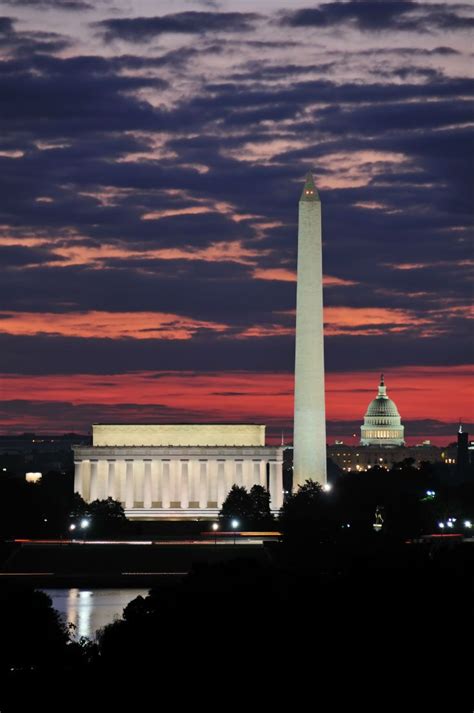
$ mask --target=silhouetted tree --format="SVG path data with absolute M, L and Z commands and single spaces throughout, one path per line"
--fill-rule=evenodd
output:
M 89 515 L 89 506 L 79 493 L 75 492 L 72 497 L 70 507 L 69 514 L 70 518 L 76 518 L 78 519 Z
M 251 518 L 253 526 L 265 525 L 269 525 L 273 523 L 273 517 L 270 508 L 270 494 L 263 486 L 255 484 L 251 489 L 249 494 L 251 501 Z
M 244 487 L 233 485 L 227 497 L 223 503 L 219 516 L 226 524 L 232 519 L 238 519 L 242 526 L 247 527 L 267 527 L 273 523 L 273 517 L 270 510 L 270 496 L 267 490 L 263 486 L 257 485 L 253 485 L 249 493 Z
M 336 527 L 336 523 L 332 509 L 332 494 L 324 492 L 320 484 L 308 479 L 304 484 L 299 486 L 297 492 L 287 499 L 280 512 L 279 525 L 287 539 L 291 540 L 306 541 L 321 540 L 334 533 Z
M 29 589 L 20 589 L 16 591 L 6 590 L 0 594 L 0 628 L 2 642 L 0 648 L 0 672 L 11 669 L 18 669 L 44 667 L 57 665 L 65 654 L 67 645 L 69 641 L 69 631 L 57 612 L 52 606 L 52 601 L 48 595 L 43 592 Z
M 86 513 L 90 519 L 90 527 L 87 532 L 92 536 L 96 534 L 107 535 L 121 535 L 126 529 L 128 522 L 121 503 L 109 497 L 103 500 L 95 500 L 88 504 Z
M 247 526 L 251 521 L 253 513 L 253 504 L 249 493 L 244 487 L 233 485 L 222 505 L 219 515 L 220 519 L 227 523 L 233 518 L 238 519 L 242 526 Z

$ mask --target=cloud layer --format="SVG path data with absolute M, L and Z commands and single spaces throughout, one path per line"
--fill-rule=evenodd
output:
M 27 1 L 0 3 L 0 92 L 4 100 L 0 120 L 0 255 L 4 268 L 0 289 L 0 369 L 6 380 L 39 377 L 46 393 L 62 374 L 79 386 L 83 377 L 172 371 L 183 392 L 180 419 L 187 407 L 193 417 L 221 418 L 221 399 L 215 394 L 196 416 L 193 404 L 196 381 L 178 378 L 178 372 L 195 375 L 245 373 L 259 385 L 263 375 L 276 374 L 287 380 L 293 369 L 297 201 L 305 171 L 314 171 L 323 203 L 327 376 L 354 373 L 350 388 L 357 390 L 364 372 L 374 383 L 380 370 L 425 369 L 421 378 L 431 396 L 422 414 L 407 400 L 404 405 L 406 419 L 451 421 L 443 400 L 431 398 L 443 390 L 443 376 L 472 360 L 469 327 L 472 269 L 469 233 L 472 220 L 472 177 L 467 148 L 472 142 L 472 81 L 468 69 L 472 7 L 462 3 L 338 2 L 282 10 L 280 4 L 256 3 L 251 13 L 231 2 L 195 9 L 179 1 L 173 14 L 157 15 L 155 3 L 100 3 Z M 15 429 L 40 412 L 45 430 L 61 428 L 67 411 L 68 428 L 83 426 L 85 417 L 105 421 L 108 407 L 91 383 L 81 387 L 92 409 L 63 409 L 38 392 L 34 399 L 5 397 L 4 430 Z M 246 393 L 246 418 L 276 421 L 291 433 L 291 409 L 269 401 L 264 410 L 254 394 Z M 346 411 L 330 416 L 334 434 L 362 417 L 358 400 L 347 398 Z M 453 394 L 455 410 L 470 418 L 464 396 Z M 124 393 L 118 400 L 127 415 L 134 398 Z M 332 413 L 333 392 L 327 391 L 328 414 Z M 113 386 L 120 396 L 124 381 Z

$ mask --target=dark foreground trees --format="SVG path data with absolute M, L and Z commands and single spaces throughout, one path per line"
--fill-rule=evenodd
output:
M 67 628 L 60 618 L 58 614 L 52 607 L 52 601 L 44 592 L 25 589 L 9 590 L 0 591 L 0 629 L 1 635 L 0 658 L 0 670 L 4 674 L 10 669 L 14 670 L 35 667 L 57 665 L 65 654 L 67 644 L 69 640 L 69 634 Z
M 340 543 L 314 543 L 299 557 L 302 547 L 286 542 L 270 555 L 252 561 L 250 553 L 232 555 L 238 549 L 229 544 L 225 561 L 195 566 L 187 577 L 162 579 L 147 597 L 138 597 L 126 607 L 123 618 L 103 629 L 95 656 L 85 649 L 72 648 L 44 599 L 38 604 L 33 597 L 1 602 L 0 633 L 12 632 L 0 641 L 4 648 L 4 680 L 0 682 L 0 710 L 4 713 L 23 713 L 30 710 L 107 711 L 152 710 L 177 704 L 194 705 L 204 684 L 213 688 L 230 710 L 241 710 L 249 700 L 278 709 L 278 701 L 285 693 L 287 681 L 296 681 L 291 693 L 295 701 L 319 700 L 316 710 L 344 710 L 349 706 L 340 704 L 341 689 L 347 691 L 352 707 L 355 701 L 365 703 L 363 710 L 379 710 L 379 684 L 392 703 L 398 691 L 403 698 L 395 707 L 401 710 L 467 710 L 463 697 L 471 680 L 465 677 L 463 647 L 472 635 L 472 611 L 471 596 L 474 550 L 469 544 L 443 549 L 397 543 L 375 535 L 369 544 L 354 551 Z M 450 704 L 437 707 L 446 688 Z M 416 693 L 424 695 L 421 705 L 416 705 Z
M 365 537 L 373 533 L 376 520 L 376 512 L 383 513 L 382 533 L 399 540 L 439 532 L 438 523 L 450 517 L 456 518 L 453 532 L 466 521 L 474 523 L 474 485 L 468 484 L 458 485 L 441 483 L 437 477 L 436 468 L 431 464 L 425 463 L 417 469 L 412 460 L 408 459 L 388 470 L 377 466 L 365 472 L 345 473 L 333 481 L 331 489 L 326 493 L 317 482 L 308 481 L 289 497 L 282 508 L 279 527 L 287 537 L 300 540 L 311 539 L 317 541 L 342 535 L 354 538 Z
M 297 492 L 288 498 L 282 507 L 279 520 L 279 526 L 287 538 L 293 542 L 310 543 L 333 536 L 340 528 L 339 518 L 334 506 L 334 501 L 331 497 L 331 492 L 324 491 L 320 484 L 308 479 L 303 485 L 299 486 Z
M 244 487 L 233 485 L 229 493 L 222 506 L 219 516 L 225 527 L 229 527 L 230 523 L 234 519 L 239 522 L 238 529 L 245 529 L 249 528 L 260 529 L 264 529 L 268 527 L 274 526 L 274 520 L 270 510 L 270 496 L 267 490 L 259 485 L 254 485 L 249 492 Z
M 128 528 L 129 522 L 126 517 L 121 503 L 110 498 L 102 500 L 96 500 L 90 503 L 86 504 L 86 516 L 90 521 L 90 536 L 120 536 L 126 533 Z
M 0 479 L 0 538 L 6 539 L 23 537 L 42 538 L 79 536 L 83 538 L 98 536 L 122 536 L 126 530 L 128 522 L 120 503 L 109 498 L 105 500 L 98 500 L 92 503 L 86 503 L 78 493 L 74 493 L 72 483 L 69 477 L 57 472 L 48 472 L 39 484 L 27 483 L 24 479 L 12 478 Z M 81 528 L 82 520 L 87 520 L 87 527 Z

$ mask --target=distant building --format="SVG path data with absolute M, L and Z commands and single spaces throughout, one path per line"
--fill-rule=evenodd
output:
M 367 446 L 390 447 L 404 445 L 404 427 L 401 423 L 400 415 L 395 404 L 387 395 L 386 387 L 384 381 L 384 375 L 382 374 L 376 398 L 371 401 L 364 418 L 364 423 L 361 427 L 361 433 L 360 446 Z
M 362 471 L 378 466 L 389 469 L 395 464 L 412 457 L 415 466 L 419 467 L 422 462 L 443 462 L 447 464 L 456 464 L 456 445 L 440 448 L 426 441 L 422 444 L 414 446 L 395 446 L 391 447 L 374 445 L 366 446 L 359 445 L 355 446 L 339 442 L 327 446 L 327 456 L 344 471 Z
M 358 446 L 348 445 L 341 441 L 327 447 L 327 456 L 342 470 L 348 472 L 364 471 L 377 466 L 389 469 L 395 464 L 407 459 L 413 459 L 415 467 L 419 467 L 422 462 L 443 463 L 456 466 L 457 471 L 466 470 L 470 462 L 470 454 L 468 436 L 460 426 L 457 442 L 444 447 L 435 446 L 428 440 L 413 446 L 406 446 L 404 439 L 404 429 L 396 404 L 388 397 L 383 374 L 382 374 L 376 398 L 370 402 L 361 427 L 361 438 Z
M 72 444 L 90 444 L 90 436 L 69 433 L 60 435 L 49 435 L 29 433 L 22 434 L 0 436 L 0 476 L 24 478 L 27 472 L 39 472 L 46 473 L 53 471 L 64 473 L 71 471 L 73 467 L 73 461 Z
M 463 476 L 470 466 L 470 455 L 469 448 L 468 433 L 463 430 L 463 425 L 460 423 L 457 438 L 457 448 L 456 471 Z
M 265 445 L 265 426 L 254 424 L 93 424 L 93 446 L 74 446 L 75 466 L 75 489 L 87 502 L 111 497 L 121 502 L 128 518 L 137 519 L 207 519 L 216 517 L 233 484 L 249 489 L 257 484 L 269 490 L 271 509 L 277 512 L 283 503 L 282 465 L 283 448 Z
M 40 482 L 42 478 L 42 473 L 40 472 L 28 472 L 25 474 L 25 478 L 26 482 L 36 484 Z

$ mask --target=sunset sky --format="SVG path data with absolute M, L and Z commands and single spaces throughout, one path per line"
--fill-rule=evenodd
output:
M 0 285 L 1 433 L 88 431 L 92 422 L 254 421 L 268 424 L 269 436 L 292 438 L 297 205 L 306 171 L 313 170 L 323 205 L 326 396 L 329 442 L 342 438 L 353 441 L 383 370 L 389 394 L 399 407 L 409 444 L 428 438 L 439 444 L 454 440 L 459 417 L 474 432 L 472 345 L 472 167 L 472 56 L 473 5 L 456 2 L 363 1 L 316 3 L 293 0 L 174 0 L 0 0 L 0 182 L 0 251 L 3 267 Z

